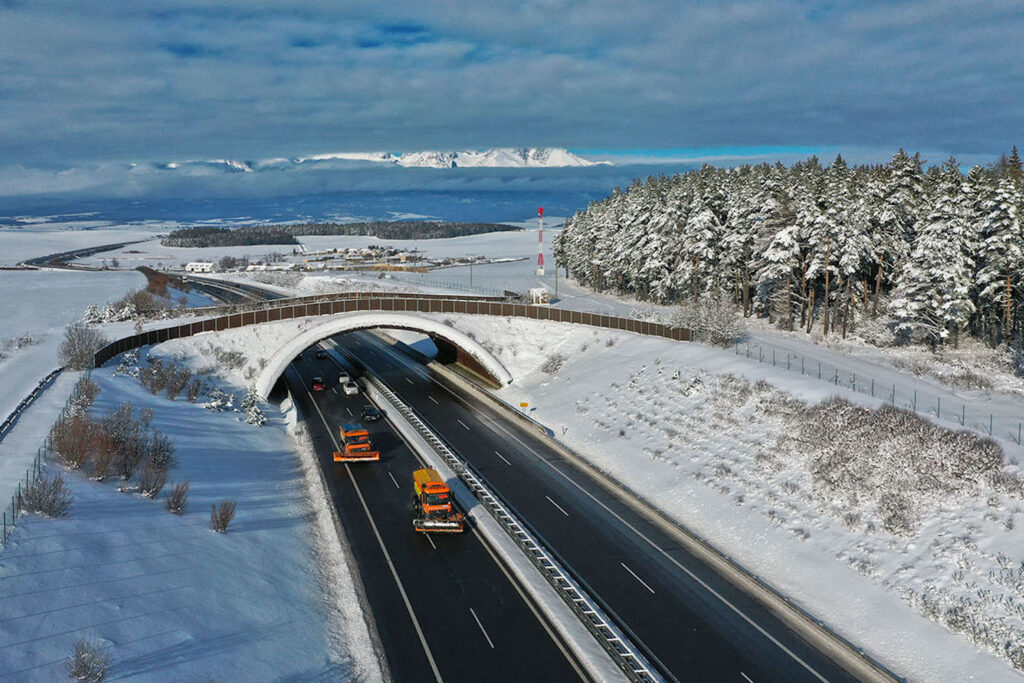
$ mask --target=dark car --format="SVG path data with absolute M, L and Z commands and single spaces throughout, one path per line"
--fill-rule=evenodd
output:
M 327 359 L 328 357 L 328 353 L 326 350 L 322 349 L 318 349 L 316 352 L 315 357 L 318 359 Z
M 317 376 L 312 378 L 312 390 L 315 392 L 323 391 L 326 389 L 326 385 L 322 377 Z
M 361 415 L 361 419 L 366 422 L 373 422 L 378 421 L 383 418 L 383 414 L 375 407 L 371 405 L 366 405 L 362 408 Z

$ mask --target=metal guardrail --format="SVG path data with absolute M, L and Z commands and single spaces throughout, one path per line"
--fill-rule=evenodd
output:
M 20 414 L 31 405 L 34 401 L 52 382 L 65 368 L 61 367 L 56 369 L 51 372 L 38 382 L 37 386 L 24 398 L 19 403 L 15 408 L 0 425 L 0 441 L 4 440 L 3 439 L 13 426 Z
M 26 471 L 24 485 L 19 481 L 15 492 L 12 496 L 11 500 L 0 515 L 0 547 L 6 544 L 21 513 L 22 494 L 23 488 L 27 488 L 41 478 L 46 468 L 46 460 L 52 453 L 52 447 L 49 434 L 47 435 L 42 446 L 38 448 L 32 464 Z M 45 386 L 51 380 L 65 368 L 58 368 L 42 380 L 30 396 L 25 398 L 30 403 Z M 72 404 L 78 397 L 80 391 L 77 385 L 67 399 L 59 417 L 58 422 L 64 419 L 69 413 Z M 82 379 L 88 379 L 91 374 L 91 369 L 87 369 Z
M 647 683 L 664 680 L 641 652 L 611 620 L 600 605 L 589 595 L 560 563 L 468 465 L 441 441 L 423 422 L 410 407 L 406 405 L 376 376 L 366 374 L 365 379 L 373 384 L 417 431 L 456 474 L 488 512 L 502 527 L 570 608 L 630 680 Z

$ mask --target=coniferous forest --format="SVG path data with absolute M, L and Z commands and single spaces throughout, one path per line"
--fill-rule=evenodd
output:
M 588 206 L 568 221 L 555 245 L 556 261 L 583 285 L 663 304 L 729 299 L 745 316 L 763 316 L 782 328 L 846 336 L 867 318 L 887 324 L 893 341 L 955 346 L 966 333 L 994 345 L 1024 346 L 1024 236 L 1021 219 L 1024 203 L 1022 163 L 1016 149 L 989 166 L 974 166 L 965 175 L 955 158 L 926 168 L 920 156 L 898 151 L 887 164 L 850 167 L 840 156 L 824 167 L 815 156 L 790 166 L 762 164 L 723 169 L 710 166 L 670 177 L 649 177 Z

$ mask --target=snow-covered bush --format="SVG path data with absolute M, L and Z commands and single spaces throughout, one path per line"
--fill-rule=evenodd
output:
M 225 500 L 220 503 L 219 507 L 215 505 L 211 505 L 211 518 L 210 525 L 213 530 L 218 533 L 226 533 L 229 525 L 234 518 L 237 502 L 232 500 Z
M 249 424 L 253 424 L 257 426 L 261 426 L 265 424 L 267 420 L 260 406 L 260 397 L 254 386 L 250 386 L 241 402 L 240 409 L 245 415 L 245 421 Z
M 72 647 L 72 652 L 65 665 L 69 677 L 75 680 L 97 683 L 105 681 L 109 668 L 109 654 L 101 644 L 82 637 L 78 637 Z
M 736 341 L 743 333 L 741 318 L 732 304 L 724 297 L 716 299 L 703 299 L 696 303 L 687 301 L 667 320 L 671 325 L 689 329 L 693 339 L 720 346 L 728 347 Z
M 41 478 L 24 488 L 21 495 L 21 506 L 23 510 L 51 517 L 63 517 L 68 515 L 73 502 L 73 496 L 62 475 L 59 473 L 54 476 Z
M 121 355 L 121 359 L 114 372 L 115 375 L 122 375 L 134 377 L 139 377 L 139 369 L 138 364 L 139 354 L 137 350 L 130 350 Z
M 215 412 L 222 412 L 233 408 L 235 399 L 234 395 L 223 391 L 217 388 L 212 388 L 208 394 L 208 401 L 202 405 L 204 408 Z

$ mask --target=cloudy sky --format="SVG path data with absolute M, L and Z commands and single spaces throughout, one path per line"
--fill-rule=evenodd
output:
M 917 0 L 906 2 L 780 0 L 685 2 L 680 0 L 388 1 L 254 0 L 236 3 L 177 0 L 90 1 L 0 0 L 0 179 L 15 177 L 59 186 L 58 172 L 132 162 L 290 157 L 342 151 L 405 151 L 520 146 L 562 146 L 603 159 L 725 158 L 841 150 L 856 158 L 885 160 L 898 147 L 971 159 L 992 159 L 1020 140 L 1024 115 L 1024 19 L 1019 0 Z

